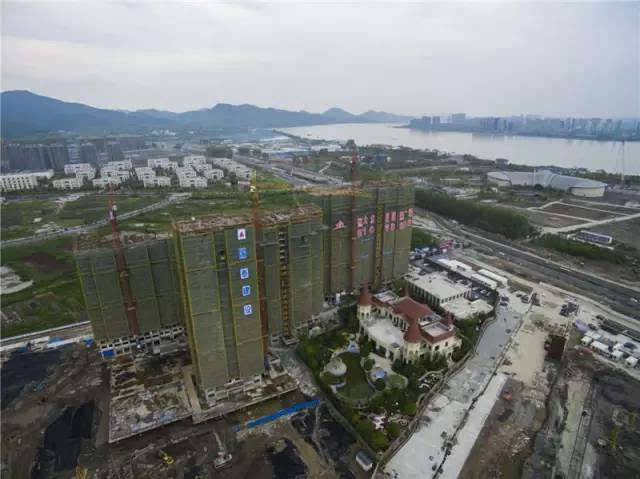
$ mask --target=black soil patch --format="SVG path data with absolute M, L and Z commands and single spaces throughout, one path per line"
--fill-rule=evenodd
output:
M 32 383 L 35 388 L 40 389 L 39 384 L 45 381 L 50 375 L 49 367 L 60 362 L 60 351 L 54 350 L 34 353 L 13 353 L 8 361 L 4 363 L 0 371 L 0 381 L 2 385 L 1 392 L 1 408 L 4 409 L 14 401 L 28 384 Z
M 355 441 L 352 435 L 339 423 L 334 420 L 325 405 L 322 405 L 317 408 L 317 414 L 321 414 L 322 421 L 320 427 L 319 438 L 322 448 L 326 450 L 334 462 L 337 475 L 341 478 L 350 479 L 355 477 L 348 466 L 349 456 L 348 452 Z
M 318 452 L 318 448 L 312 438 L 313 431 L 315 426 L 316 414 L 316 410 L 311 410 L 299 413 L 293 416 L 291 420 L 292 425 L 304 440 Z
M 43 273 L 59 272 L 70 271 L 72 268 L 70 264 L 62 262 L 56 259 L 56 257 L 47 253 L 41 252 L 36 252 L 25 258 L 26 262 L 31 264 L 38 268 Z
M 94 410 L 95 406 L 93 400 L 78 407 L 69 407 L 63 410 L 61 415 L 46 428 L 43 447 L 39 449 L 31 475 L 32 479 L 42 479 L 50 477 L 56 472 L 70 470 L 76 467 L 82 444 L 82 440 L 91 438 Z
M 298 455 L 297 450 L 290 440 L 284 438 L 285 447 L 281 448 L 274 446 L 270 447 L 267 451 L 273 468 L 273 474 L 275 479 L 294 479 L 306 477 L 307 468 L 304 463 Z

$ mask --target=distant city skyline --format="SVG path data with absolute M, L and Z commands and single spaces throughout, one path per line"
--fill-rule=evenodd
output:
M 281 3 L 258 4 L 178 3 L 43 3 L 6 1 L 2 3 L 2 90 L 24 89 L 55 98 L 105 108 L 131 110 L 153 108 L 178 112 L 208 107 L 217 103 L 248 104 L 298 111 L 321 112 L 336 106 L 357 114 L 370 109 L 417 116 L 463 112 L 471 116 L 539 115 L 544 117 L 619 118 L 640 116 L 639 3 L 465 3 L 303 4 Z

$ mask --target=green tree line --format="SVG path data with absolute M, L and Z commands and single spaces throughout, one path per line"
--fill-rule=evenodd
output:
M 594 260 L 603 261 L 616 264 L 624 264 L 627 260 L 625 254 L 616 250 L 612 250 L 594 245 L 550 234 L 545 234 L 534 241 L 545 248 L 551 249 L 574 256 Z
M 526 217 L 508 209 L 482 204 L 468 200 L 458 200 L 446 194 L 417 188 L 415 195 L 415 204 L 419 207 L 456 220 L 463 224 L 479 228 L 492 233 L 498 233 L 510 239 L 524 238 L 534 231 Z

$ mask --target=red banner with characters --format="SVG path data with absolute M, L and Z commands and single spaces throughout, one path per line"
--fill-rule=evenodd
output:
M 396 230 L 403 230 L 408 227 L 412 226 L 413 222 L 412 217 L 413 219 L 414 212 L 413 207 L 406 210 L 394 211 L 389 211 L 385 212 L 384 221 L 384 232 L 393 232 Z

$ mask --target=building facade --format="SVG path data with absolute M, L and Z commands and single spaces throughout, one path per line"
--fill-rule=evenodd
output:
M 47 171 L 18 173 L 2 175 L 0 177 L 0 183 L 1 191 L 10 191 L 31 190 L 38 186 L 38 181 L 41 179 L 47 180 L 53 177 L 53 173 L 52 169 Z
M 391 361 L 400 360 L 405 362 L 414 363 L 424 357 L 439 354 L 450 360 L 454 350 L 461 346 L 461 341 L 456 336 L 453 318 L 449 315 L 443 319 L 432 311 L 428 306 L 417 302 L 408 296 L 400 298 L 389 292 L 372 296 L 366 284 L 362 289 L 358 302 L 357 313 L 359 324 L 359 334 L 363 335 L 375 344 L 375 351 Z

